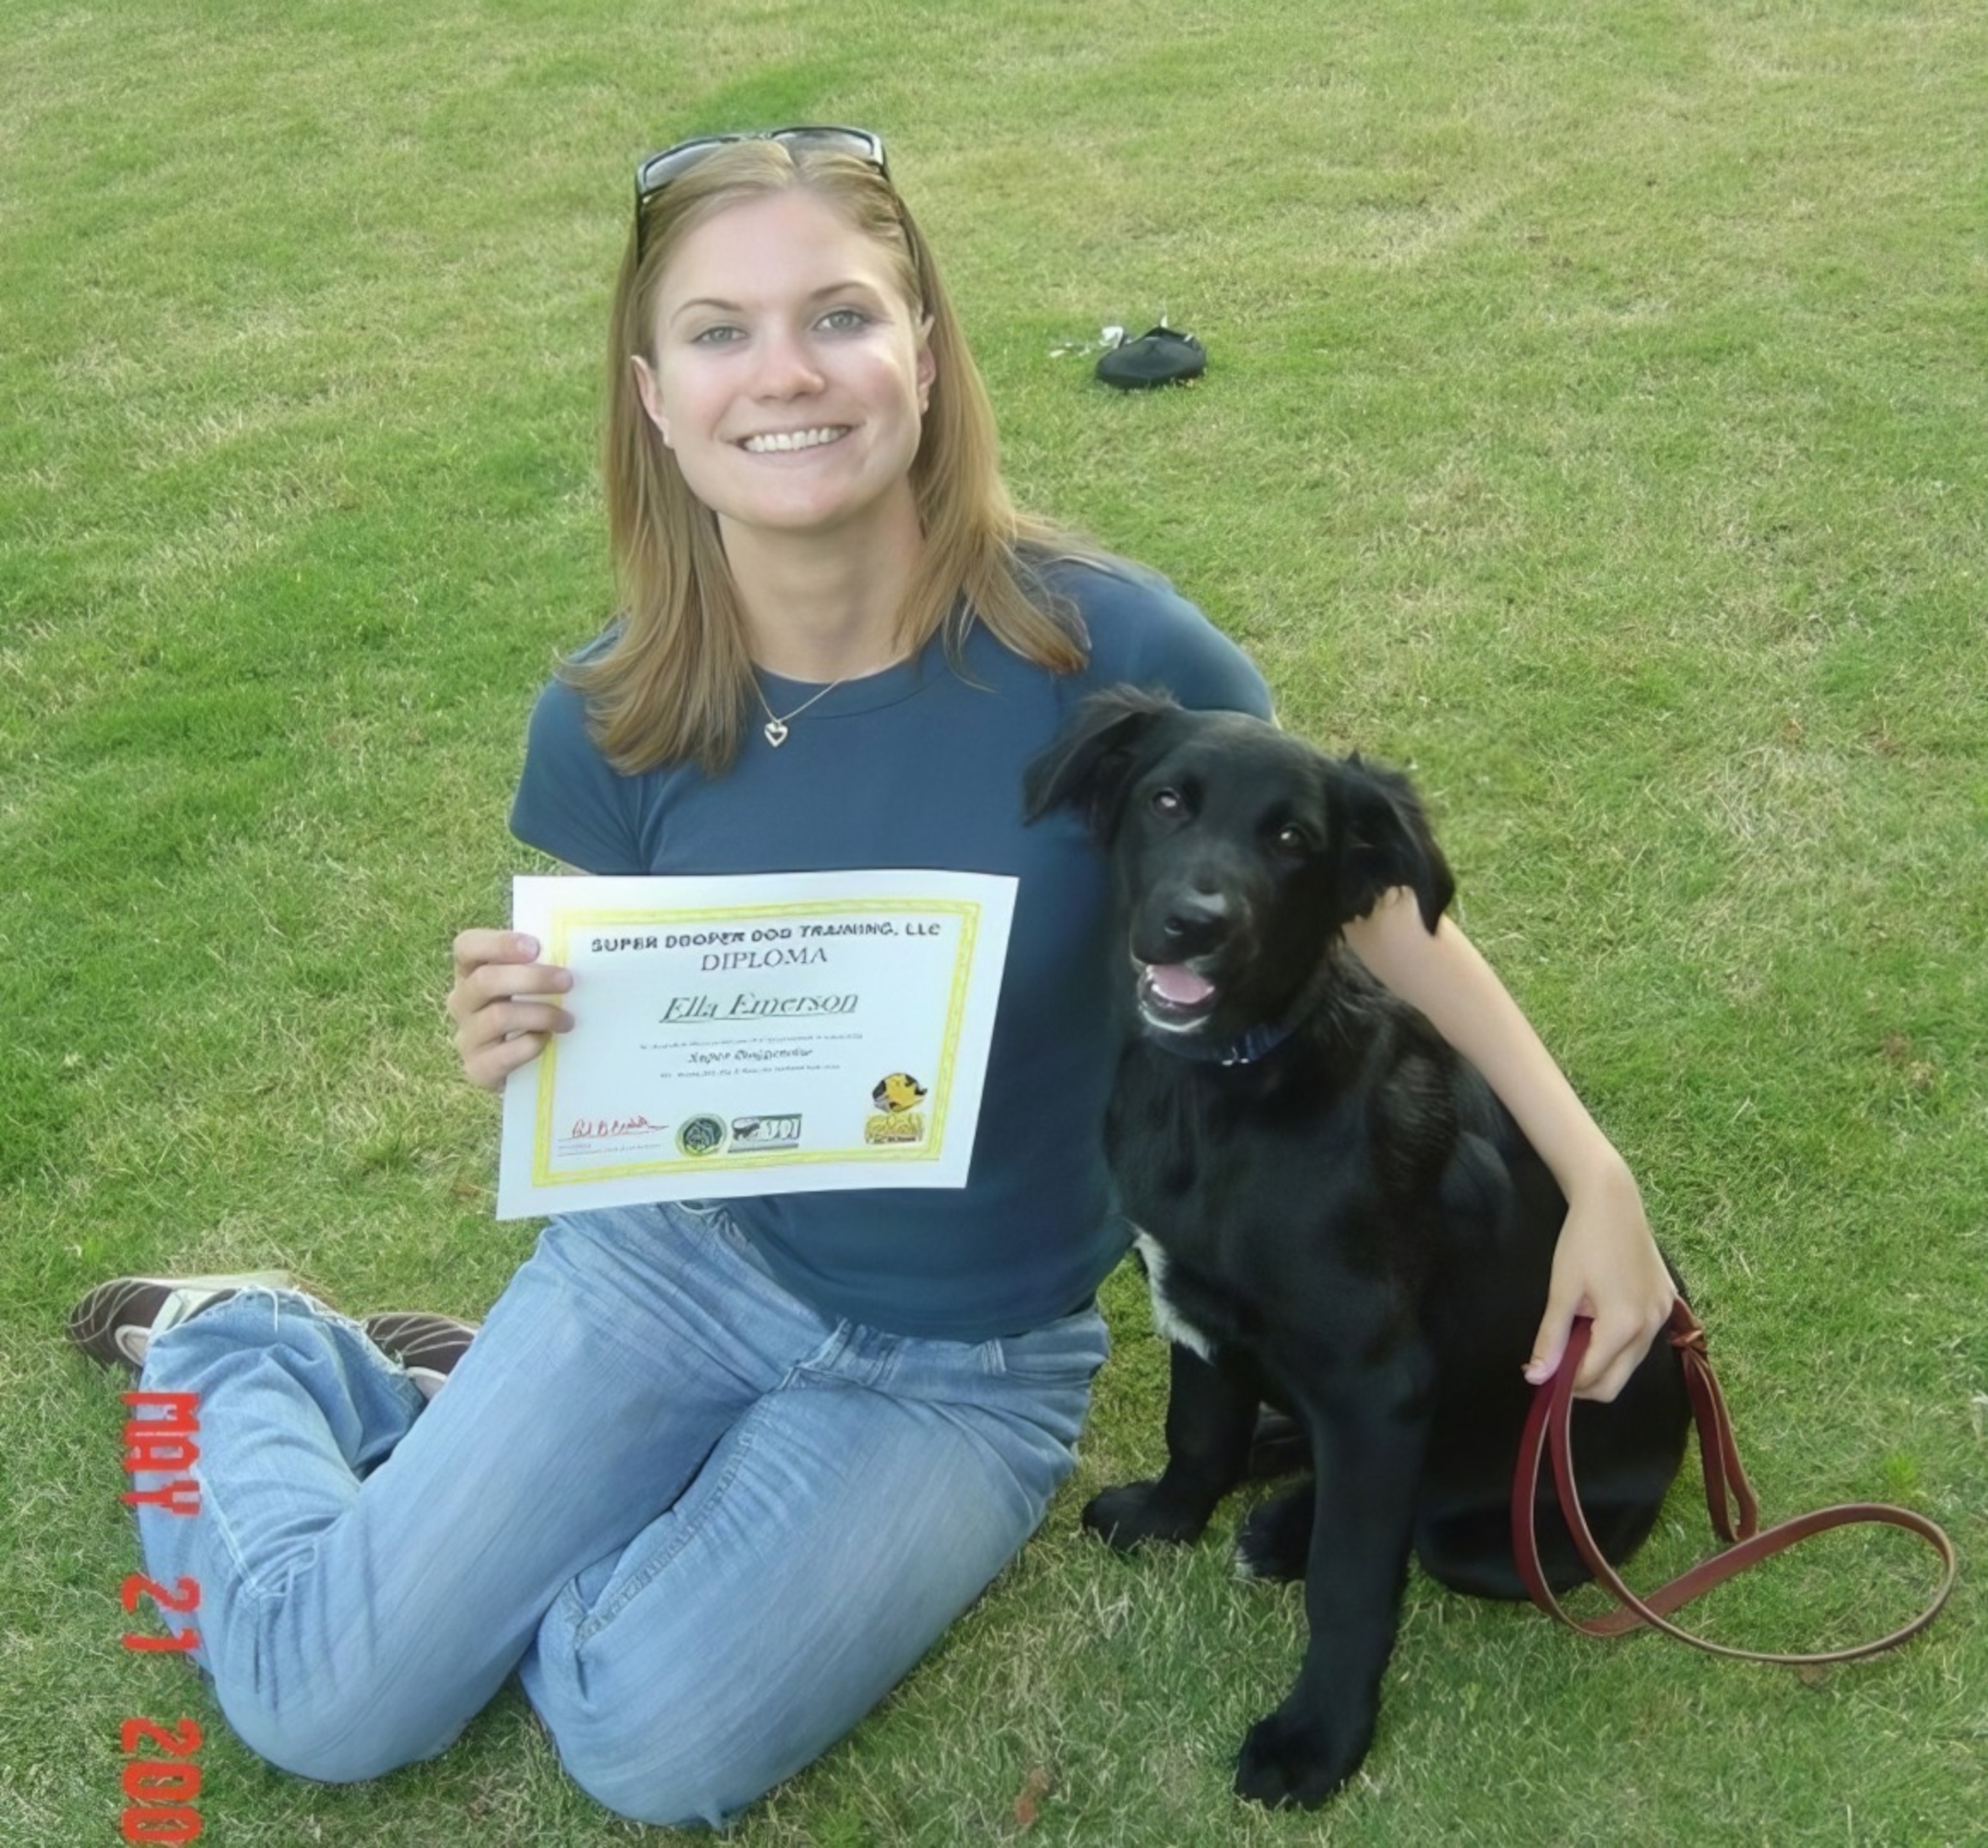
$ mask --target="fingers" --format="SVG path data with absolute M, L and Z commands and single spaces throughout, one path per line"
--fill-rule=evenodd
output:
M 1668 1319 L 1671 1305 L 1667 1289 L 1664 1298 L 1596 1312 L 1585 1294 L 1569 1301 L 1551 1298 L 1534 1341 L 1532 1356 L 1523 1370 L 1528 1383 L 1537 1386 L 1550 1379 L 1559 1369 L 1577 1315 L 1592 1317 L 1588 1345 L 1575 1378 L 1574 1396 L 1604 1403 L 1614 1400 L 1644 1358 L 1655 1336 Z
M 461 1026 L 467 1024 L 476 1015 L 517 997 L 553 996 L 569 992 L 573 983 L 571 972 L 563 966 L 526 960 L 488 960 L 466 966 L 458 962 L 456 977 L 446 1004 L 449 1012 Z
M 494 929 L 469 929 L 459 932 L 453 940 L 452 949 L 456 977 L 459 980 L 482 966 L 493 963 L 529 963 L 536 960 L 541 951 L 536 939 L 525 933 Z
M 502 1090 L 511 1072 L 536 1058 L 543 1049 L 552 1032 L 570 1030 L 570 1016 L 560 1015 L 562 1024 L 541 1031 L 520 1031 L 500 1039 L 465 1047 L 459 1034 L 457 1044 L 465 1075 L 473 1084 L 486 1089 Z
M 455 1044 L 466 1074 L 472 1081 L 487 1088 L 500 1088 L 511 1071 L 537 1056 L 551 1035 L 571 1031 L 574 1017 L 563 1009 L 547 1004 L 509 1000 L 495 1003 L 462 1021 L 455 1035 Z
M 454 1041 L 466 1076 L 482 1088 L 500 1089 L 512 1071 L 538 1056 L 551 1034 L 571 1030 L 574 1019 L 554 998 L 571 990 L 573 974 L 563 967 L 539 962 L 539 945 L 528 935 L 505 931 L 473 929 L 458 934 L 452 947 L 456 976 L 446 1005 L 457 1026 Z
M 1544 1314 L 1533 1341 L 1531 1355 L 1523 1371 L 1528 1383 L 1537 1386 L 1553 1377 L 1565 1352 L 1576 1315 L 1592 1312 L 1579 1288 L 1569 1288 L 1559 1276 L 1557 1265 Z
M 1574 1396 L 1604 1403 L 1614 1400 L 1641 1357 L 1641 1347 L 1622 1339 L 1619 1330 L 1611 1335 L 1598 1322 L 1581 1368 L 1575 1376 Z
M 1653 1299 L 1621 1314 L 1596 1319 L 1586 1356 L 1575 1379 L 1575 1396 L 1603 1403 L 1614 1400 L 1646 1356 L 1653 1339 L 1668 1320 L 1671 1308 L 1668 1290 L 1661 1303 Z
M 1523 1369 L 1525 1379 L 1535 1386 L 1543 1383 L 1556 1372 L 1564 1352 L 1571 1326 L 1571 1315 L 1561 1318 L 1550 1312 L 1547 1322 L 1543 1323 L 1534 1339 L 1531 1356 Z

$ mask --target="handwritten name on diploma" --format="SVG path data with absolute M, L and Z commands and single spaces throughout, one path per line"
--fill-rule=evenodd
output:
M 721 1008 L 717 1001 L 701 995 L 672 997 L 659 1018 L 665 1024 L 685 1021 L 732 1020 L 758 1018 L 848 1016 L 858 1011 L 859 997 L 855 993 L 769 997 L 746 992 L 735 995 L 729 1007 Z

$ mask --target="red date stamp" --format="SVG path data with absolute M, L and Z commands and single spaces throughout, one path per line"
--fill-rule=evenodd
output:
M 123 1721 L 120 1741 L 123 1753 L 122 1835 L 131 1842 L 178 1843 L 195 1840 L 204 1826 L 198 1802 L 202 1775 L 197 1756 L 203 1736 L 198 1721 L 183 1717 L 171 1724 L 135 1717 Z M 171 1515 L 189 1518 L 199 1511 L 199 1483 L 192 1467 L 199 1457 L 198 1397 L 195 1393 L 135 1391 L 125 1393 L 124 1467 L 133 1481 L 120 1498 L 128 1506 L 154 1506 Z M 184 1575 L 169 1586 L 140 1572 L 124 1579 L 120 1599 L 127 1614 L 135 1613 L 141 1599 L 150 1600 L 161 1616 L 189 1617 L 200 1608 L 198 1582 Z M 126 1648 L 144 1654 L 184 1653 L 199 1647 L 199 1631 L 192 1622 L 175 1630 L 169 1621 L 164 1636 L 127 1630 L 123 1639 Z M 155 1486 L 140 1486 L 140 1477 L 166 1479 Z

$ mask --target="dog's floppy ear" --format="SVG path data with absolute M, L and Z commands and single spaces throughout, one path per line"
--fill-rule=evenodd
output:
M 1400 773 L 1353 757 L 1327 765 L 1327 805 L 1334 842 L 1337 895 L 1344 920 L 1365 916 L 1386 892 L 1404 886 L 1414 892 L 1425 926 L 1432 933 L 1455 894 L 1455 882 L 1411 782 Z
M 1028 766 L 1023 780 L 1024 819 L 1032 824 L 1055 808 L 1067 806 L 1081 809 L 1092 831 L 1101 839 L 1109 835 L 1126 780 L 1138 757 L 1137 746 L 1157 723 L 1182 709 L 1166 696 L 1122 685 L 1094 694 L 1084 699 L 1058 737 Z

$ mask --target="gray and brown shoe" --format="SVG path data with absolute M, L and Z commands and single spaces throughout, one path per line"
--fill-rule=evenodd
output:
M 197 1313 L 247 1289 L 293 1288 L 289 1273 L 277 1271 L 177 1278 L 123 1278 L 95 1287 L 76 1305 L 67 1321 L 69 1339 L 84 1354 L 108 1366 L 125 1367 L 134 1373 L 143 1366 L 151 1339 Z
M 376 1346 L 404 1367 L 425 1398 L 432 1399 L 468 1347 L 478 1330 L 477 1325 L 469 1325 L 433 1312 L 391 1312 L 366 1317 L 361 1326 Z

